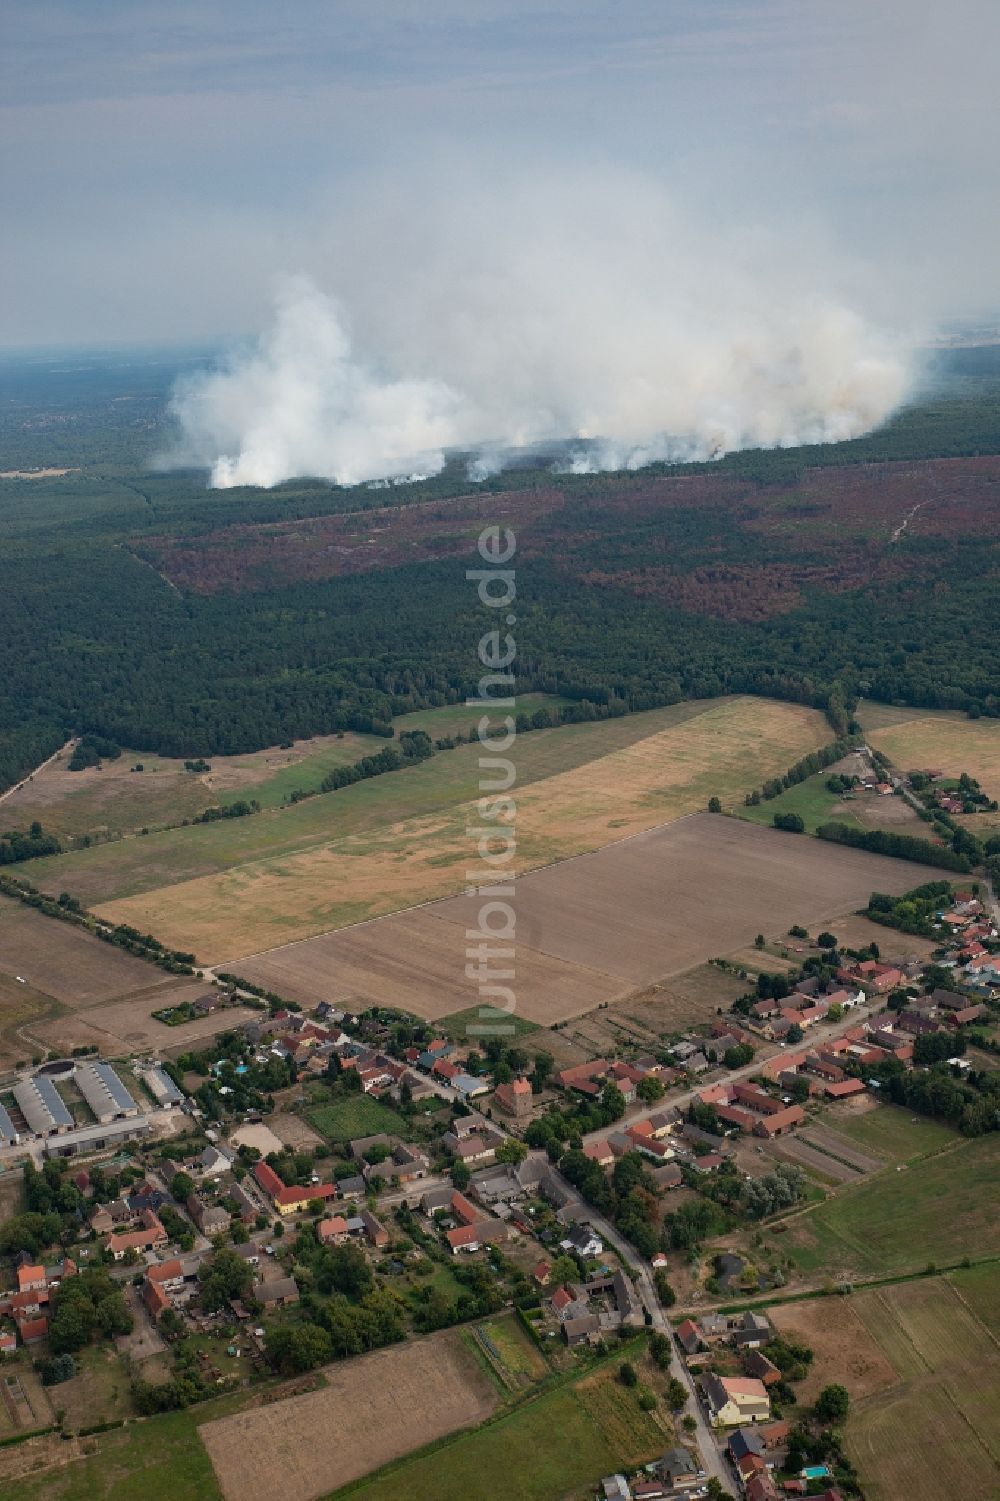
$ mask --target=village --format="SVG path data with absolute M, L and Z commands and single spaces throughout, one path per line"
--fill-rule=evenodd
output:
M 851 1167 L 830 1129 L 831 1111 L 848 1110 L 935 1062 L 964 1078 L 969 1029 L 995 1026 L 1000 982 L 997 930 L 978 893 L 925 895 L 919 921 L 936 942 L 935 958 L 892 963 L 795 932 L 785 941 L 798 969 L 758 975 L 756 987 L 713 1022 L 672 1039 L 663 1049 L 558 1068 L 544 1052 L 493 1039 L 484 1046 L 388 1011 L 353 1014 L 330 1000 L 307 1012 L 275 996 L 257 997 L 258 1019 L 201 1039 L 193 1049 L 166 1043 L 184 1024 L 164 1018 L 165 1044 L 158 1054 L 108 1062 L 92 1055 L 42 1061 L 0 1091 L 0 1159 L 24 1173 L 27 1211 L 0 1225 L 7 1286 L 0 1294 L 0 1352 L 19 1380 L 27 1359 L 47 1384 L 72 1379 L 82 1351 L 103 1338 L 117 1351 L 142 1411 L 154 1411 L 456 1325 L 511 1308 L 553 1371 L 604 1359 L 620 1344 L 644 1335 L 671 1385 L 671 1436 L 660 1459 L 631 1475 L 594 1476 L 597 1493 L 618 1500 L 739 1494 L 756 1501 L 811 1494 L 839 1501 L 835 1472 L 846 1464 L 833 1435 L 839 1371 L 823 1371 L 830 1413 L 818 1409 L 812 1430 L 789 1405 L 813 1353 L 783 1339 L 763 1311 L 719 1311 L 736 1294 L 777 1292 L 781 1279 L 746 1281 L 744 1260 L 717 1256 L 713 1275 L 693 1282 L 679 1254 L 694 1223 L 720 1210 L 749 1223 L 799 1200 L 816 1159 Z M 224 1018 L 240 986 L 229 979 L 211 987 L 192 1009 Z

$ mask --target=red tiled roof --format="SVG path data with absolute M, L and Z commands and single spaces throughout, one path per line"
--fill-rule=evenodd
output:
M 254 1175 L 258 1183 L 272 1198 L 280 1192 L 284 1185 L 278 1174 L 265 1162 L 259 1160 L 254 1167 Z
M 293 1206 L 336 1196 L 337 1192 L 336 1184 L 311 1184 L 294 1187 L 282 1187 L 273 1197 L 276 1204 L 283 1206 Z
M 446 1232 L 446 1238 L 452 1249 L 478 1244 L 478 1234 L 475 1225 L 462 1225 Z
M 158 1283 L 172 1280 L 183 1276 L 183 1265 L 179 1259 L 175 1258 L 149 1267 L 146 1273 L 148 1280 Z

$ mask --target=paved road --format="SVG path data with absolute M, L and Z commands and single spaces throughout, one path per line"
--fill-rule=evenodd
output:
M 709 1423 L 696 1391 L 694 1380 L 681 1358 L 673 1342 L 670 1322 L 656 1291 L 654 1278 L 650 1269 L 639 1257 L 637 1252 L 607 1219 L 579 1198 L 574 1198 L 580 1209 L 580 1217 L 588 1222 L 633 1270 L 635 1281 L 654 1328 L 671 1339 L 671 1361 L 669 1374 L 680 1379 L 689 1392 L 689 1409 L 697 1424 L 695 1435 L 706 1474 L 718 1478 L 727 1491 L 731 1490 L 732 1479 L 718 1446 L 718 1440 Z M 552 1173 L 569 1193 L 573 1193 L 571 1186 L 554 1168 Z
M 665 1110 L 676 1108 L 683 1110 L 708 1086 L 704 1081 L 680 1095 L 671 1094 L 650 1106 L 629 1107 L 624 1118 L 612 1127 L 605 1127 L 588 1133 L 583 1139 L 586 1143 L 607 1137 L 609 1130 L 624 1129 Z M 840 1035 L 874 1009 L 881 1009 L 883 999 L 875 997 L 855 1008 L 837 1022 L 817 1025 L 807 1030 L 801 1043 L 789 1046 L 787 1052 L 794 1054 L 804 1049 L 811 1051 Z M 763 1063 L 786 1052 L 783 1048 L 764 1043 L 751 1063 L 716 1077 L 714 1082 L 731 1083 L 743 1080 L 759 1073 Z

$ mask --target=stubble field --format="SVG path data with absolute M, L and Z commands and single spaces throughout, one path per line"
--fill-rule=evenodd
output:
M 783 834 L 714 815 L 700 813 L 592 853 L 520 877 L 512 903 L 518 919 L 514 985 L 518 1015 L 545 1026 L 592 1010 L 596 1005 L 646 990 L 655 981 L 690 970 L 712 956 L 746 946 L 764 924 L 816 923 L 861 904 L 873 888 L 899 892 L 933 874 L 922 867 Z M 466 1008 L 475 997 L 475 982 L 465 977 L 467 933 L 477 927 L 480 902 L 478 897 L 455 897 L 427 907 L 240 960 L 241 974 L 303 1003 L 329 997 L 351 1005 L 393 1004 L 430 1020 Z
M 447 1331 L 325 1368 L 326 1386 L 306 1395 L 242 1412 L 203 1425 L 198 1432 L 210 1456 L 225 1501 L 311 1501 L 452 1431 L 482 1422 L 497 1407 L 498 1393 L 478 1361 L 454 1331 Z

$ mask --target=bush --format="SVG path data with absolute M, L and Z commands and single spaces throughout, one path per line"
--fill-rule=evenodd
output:
M 619 1368 L 619 1378 L 623 1385 L 629 1388 L 633 1388 L 637 1385 L 638 1379 L 637 1373 L 634 1366 L 628 1362 L 623 1362 Z
M 786 813 L 774 813 L 772 820 L 773 826 L 779 830 L 795 833 L 803 833 L 805 828 L 804 822 L 801 816 L 792 812 Z

